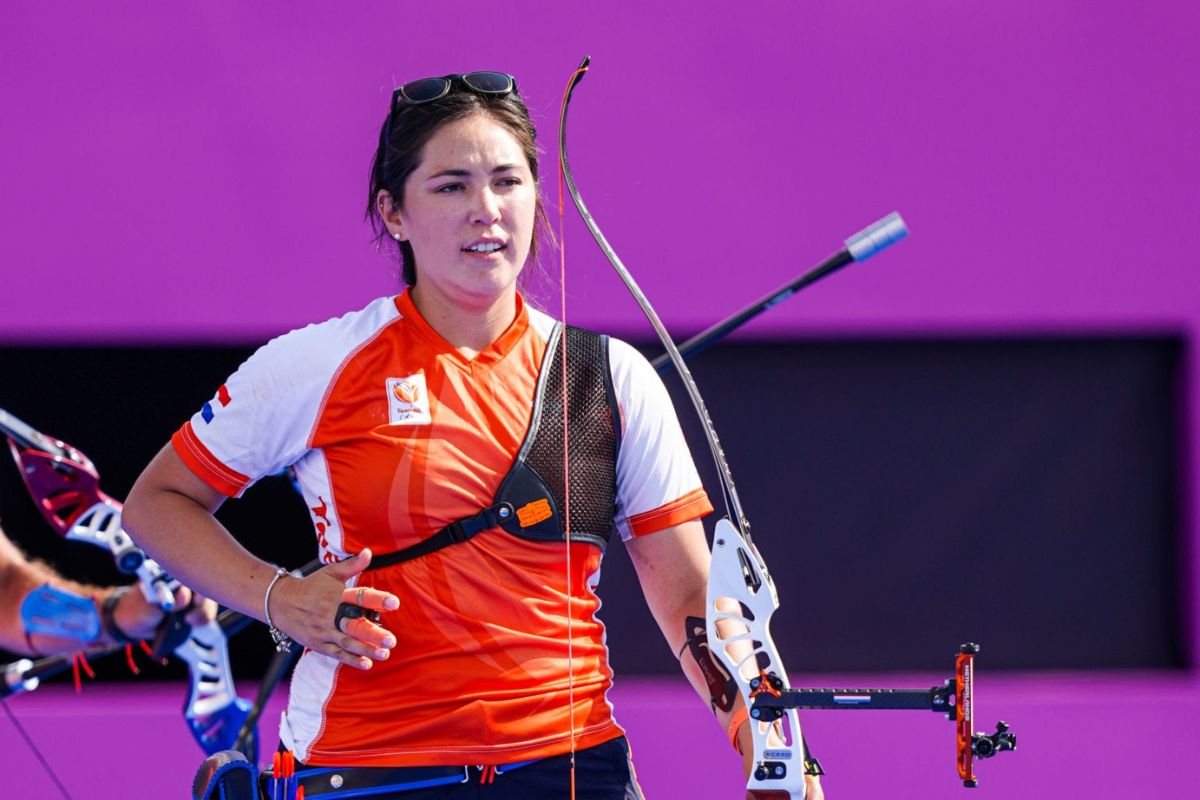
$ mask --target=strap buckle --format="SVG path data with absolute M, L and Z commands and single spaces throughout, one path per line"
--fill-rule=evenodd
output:
M 467 530 L 463 520 L 459 520 L 446 527 L 446 535 L 450 542 L 456 544 L 464 542 L 472 538 L 473 534 Z
M 506 501 L 483 510 L 474 516 L 454 522 L 445 528 L 447 537 L 452 543 L 456 544 L 464 542 L 484 531 L 499 526 L 513 515 L 512 505 Z

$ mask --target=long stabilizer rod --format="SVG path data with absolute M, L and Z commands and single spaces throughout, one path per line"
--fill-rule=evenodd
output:
M 800 290 L 852 263 L 864 261 L 907 236 L 909 230 L 898 212 L 893 212 L 845 240 L 843 249 L 832 255 L 810 271 L 775 290 L 727 318 L 684 342 L 678 349 L 685 358 L 696 355 L 761 313 L 784 301 Z M 664 374 L 672 369 L 672 363 L 665 352 L 651 362 L 657 371 Z

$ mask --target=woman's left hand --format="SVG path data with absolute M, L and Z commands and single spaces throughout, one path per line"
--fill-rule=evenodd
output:
M 347 588 L 346 584 L 366 570 L 371 560 L 370 549 L 364 549 L 352 557 L 324 567 L 304 577 L 284 577 L 277 582 L 270 594 L 270 616 L 275 627 L 299 644 L 357 669 L 369 670 L 374 661 L 386 660 L 397 643 L 395 635 L 372 619 L 372 612 L 395 611 L 399 606 L 399 598 L 389 592 L 362 586 Z M 358 610 L 354 615 L 338 614 L 343 603 Z

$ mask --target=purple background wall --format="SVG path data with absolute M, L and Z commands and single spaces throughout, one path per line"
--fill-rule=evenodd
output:
M 573 108 L 572 151 L 578 180 L 593 212 L 673 331 L 693 332 L 794 275 L 840 245 L 841 239 L 894 208 L 904 212 L 914 236 L 893 252 L 773 310 L 744 333 L 759 336 L 1168 331 L 1194 337 L 1200 324 L 1200 284 L 1191 249 L 1200 203 L 1195 135 L 1200 119 L 1200 60 L 1194 46 L 1200 7 L 1188 2 L 978 2 L 853 0 L 839 2 L 435 3 L 289 4 L 8 2 L 0 32 L 0 343 L 255 340 L 353 308 L 393 288 L 393 267 L 373 251 L 360 216 L 367 163 L 392 84 L 416 77 L 481 67 L 513 71 L 542 129 L 547 197 L 553 197 L 555 111 L 565 78 L 585 52 L 595 60 Z M 580 324 L 644 336 L 639 313 L 569 215 L 569 319 Z M 1189 464 L 1200 445 L 1200 365 L 1188 347 L 1185 431 Z M 1200 574 L 1195 502 L 1200 474 L 1191 470 L 1184 490 L 1190 549 L 1182 563 L 1190 586 Z M 1194 664 L 1200 624 L 1193 590 L 1189 621 Z
M 1200 314 L 1188 224 L 1200 209 L 1193 132 L 1200 117 L 1200 57 L 1191 46 L 1200 11 L 1187 2 L 915 2 L 901 9 L 883 0 L 807 3 L 456 4 L 454 11 L 416 3 L 292 4 L 173 3 L 10 2 L 0 32 L 4 292 L 0 299 L 0 336 L 7 340 L 167 338 L 186 341 L 259 337 L 347 310 L 392 287 L 390 264 L 373 253 L 360 217 L 368 161 L 393 82 L 453 70 L 496 66 L 514 72 L 542 128 L 549 196 L 553 197 L 555 111 L 566 78 L 584 52 L 596 59 L 574 111 L 573 150 L 581 186 L 594 212 L 669 323 L 679 329 L 700 328 L 820 259 L 847 235 L 892 209 L 902 210 L 915 234 L 901 250 L 755 322 L 753 332 L 1022 330 L 1072 327 L 1189 327 Z M 574 319 L 626 331 L 644 331 L 637 310 L 573 224 L 570 281 Z M 55 314 L 34 301 L 54 289 Z
M 577 174 L 590 207 L 673 331 L 696 331 L 796 274 L 839 246 L 841 239 L 894 208 L 904 212 L 914 236 L 894 251 L 764 315 L 744 333 L 756 335 L 1170 330 L 1192 335 L 1200 323 L 1200 275 L 1192 259 L 1193 221 L 1200 217 L 1200 163 L 1193 144 L 1200 117 L 1200 58 L 1192 45 L 1200 8 L 1188 2 L 918 2 L 852 1 L 834 3 L 457 3 L 454 8 L 410 3 L 305 4 L 8 2 L 0 30 L 0 265 L 0 341 L 256 340 L 348 310 L 394 288 L 393 264 L 375 252 L 360 217 L 367 164 L 392 85 L 414 77 L 489 66 L 513 71 L 542 129 L 547 197 L 554 197 L 556 108 L 566 77 L 586 52 L 596 59 L 574 107 L 572 142 Z M 580 324 L 644 336 L 646 325 L 571 213 L 568 218 L 570 318 Z M 1190 402 L 1189 451 L 1200 448 L 1200 405 Z M 1200 373 L 1192 351 L 1187 395 L 1200 398 Z M 1200 547 L 1192 546 L 1190 583 L 1200 572 Z M 1200 478 L 1193 474 L 1184 495 L 1194 498 Z

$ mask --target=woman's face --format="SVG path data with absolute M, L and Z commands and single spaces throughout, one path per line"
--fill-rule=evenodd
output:
M 415 254 L 418 293 L 437 293 L 441 299 L 466 308 L 484 308 L 515 292 L 515 283 L 528 255 L 533 234 L 537 197 L 536 184 L 522 149 L 509 130 L 481 113 L 445 125 L 427 141 L 419 167 L 409 176 L 404 189 L 403 211 L 383 203 L 388 230 L 410 243 Z

